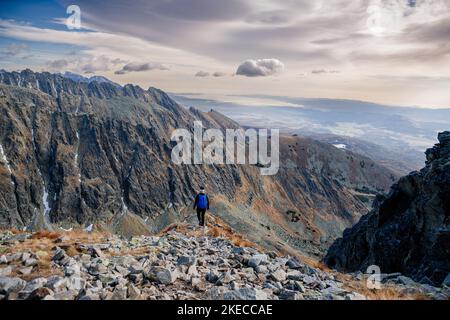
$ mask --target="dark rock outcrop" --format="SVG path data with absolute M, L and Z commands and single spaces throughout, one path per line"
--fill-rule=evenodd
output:
M 342 270 L 349 271 L 364 270 L 371 265 L 378 265 L 383 273 L 400 272 L 419 281 L 427 282 L 431 281 L 439 286 L 450 272 L 450 131 L 440 133 L 438 137 L 439 143 L 426 151 L 427 160 L 426 167 L 418 172 L 414 172 L 402 178 L 394 185 L 386 198 L 379 198 L 375 209 L 365 216 L 353 227 L 344 232 L 343 238 L 337 240 L 328 251 L 325 261 L 329 266 Z

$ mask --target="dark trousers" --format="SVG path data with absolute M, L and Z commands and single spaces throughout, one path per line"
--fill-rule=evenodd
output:
M 201 226 L 205 226 L 205 219 L 206 209 L 203 209 L 197 208 L 197 216 L 199 221 L 199 225 Z

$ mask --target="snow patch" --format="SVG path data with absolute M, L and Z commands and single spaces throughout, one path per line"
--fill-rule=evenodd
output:
M 49 195 L 47 190 L 45 184 L 39 164 L 37 166 L 38 170 L 38 174 L 40 177 L 43 190 L 43 193 L 42 202 L 44 206 L 44 218 L 49 221 L 50 221 L 49 216 L 50 211 L 51 213 L 51 208 L 48 199 L 48 195 Z M 34 154 L 36 154 L 35 136 L 33 127 L 31 127 L 32 141 Z M 56 192 L 54 196 L 55 198 L 56 196 Z
M 79 153 L 78 153 L 80 141 L 79 134 L 77 130 L 76 132 L 77 144 L 75 154 L 74 163 L 75 161 L 75 166 L 77 169 L 78 175 L 77 173 L 78 179 L 78 181 L 81 185 L 81 169 L 79 167 L 78 163 L 78 159 Z
M 124 199 L 125 198 L 121 197 L 122 211 L 122 215 L 123 215 L 128 211 L 128 207 L 126 205 L 124 201 Z
M 44 186 L 44 191 L 42 199 L 42 201 L 44 205 L 44 216 L 47 217 L 48 217 L 51 210 L 48 200 L 48 193 Z
M 10 174 L 12 173 L 9 163 L 8 159 L 6 158 L 6 154 L 5 154 L 2 146 L 0 143 L 0 155 L 2 158 L 2 160 L 5 164 Z
M 12 175 L 12 171 L 8 160 L 1 144 L 0 145 L 0 156 L 7 169 L 10 174 L 11 175 Z M 14 182 L 11 178 L 11 184 L 14 185 L 16 184 Z
M 344 144 L 333 144 L 333 146 L 339 149 L 347 149 L 347 146 Z
M 56 96 L 57 94 L 57 90 L 56 89 L 53 81 L 50 82 L 51 85 L 52 93 L 54 92 Z

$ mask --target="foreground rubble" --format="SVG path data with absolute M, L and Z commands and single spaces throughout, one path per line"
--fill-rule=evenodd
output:
M 234 246 L 229 239 L 206 236 L 189 236 L 172 230 L 161 236 L 143 236 L 125 239 L 112 235 L 98 237 L 84 243 L 69 234 L 56 237 L 49 235 L 43 240 L 29 233 L 14 234 L 10 232 L 0 232 L 0 299 L 89 300 L 101 300 L 220 299 L 231 300 L 252 299 L 263 300 L 268 299 L 315 300 L 319 299 L 350 300 L 369 298 L 347 288 L 346 284 L 334 273 L 311 267 L 293 257 L 280 257 L 275 253 L 263 253 L 254 248 Z M 404 289 L 414 293 L 419 292 L 431 298 L 446 299 L 450 296 L 448 288 L 419 287 L 407 277 L 387 277 L 391 283 L 401 279 Z M 355 279 L 363 275 L 354 275 Z

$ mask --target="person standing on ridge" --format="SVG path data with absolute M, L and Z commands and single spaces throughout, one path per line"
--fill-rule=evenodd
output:
M 200 187 L 200 192 L 196 195 L 194 205 L 194 211 L 196 208 L 197 212 L 197 216 L 199 221 L 199 226 L 205 226 L 205 219 L 206 211 L 209 210 L 209 198 L 205 192 L 205 188 L 204 187 Z

